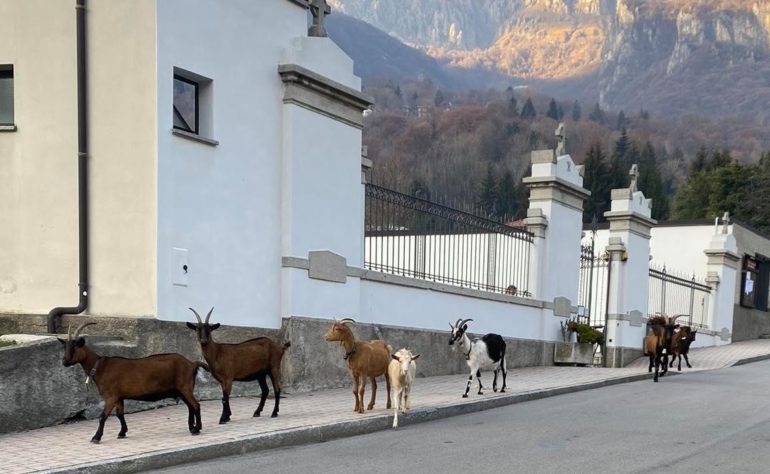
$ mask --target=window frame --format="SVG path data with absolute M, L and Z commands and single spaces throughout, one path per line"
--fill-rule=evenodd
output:
M 196 135 L 200 135 L 200 89 L 201 85 L 200 82 L 190 79 L 182 75 L 174 73 L 173 78 L 174 81 L 178 80 L 194 86 L 194 101 L 195 99 L 194 109 L 195 119 L 194 130 L 187 130 L 172 123 L 173 129 L 179 130 Z M 179 109 L 176 109 L 175 99 L 176 95 L 172 93 L 172 108 L 177 110 L 177 114 Z
M 15 105 L 15 73 L 13 64 L 0 64 L 0 79 L 11 79 L 11 101 L 10 103 L 11 107 L 10 112 L 11 118 L 11 122 L 4 122 L 0 121 L 0 127 L 15 127 L 16 116 Z

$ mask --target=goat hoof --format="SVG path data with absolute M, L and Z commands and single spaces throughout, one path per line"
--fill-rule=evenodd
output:
M 260 417 L 261 413 L 259 412 L 255 412 L 253 415 L 253 417 Z
M 221 425 L 227 424 L 229 420 L 220 420 L 219 423 Z
M 500 393 L 505 393 L 506 390 L 504 388 L 500 390 Z
M 493 388 L 493 392 L 497 393 L 498 389 L 497 391 L 497 388 Z
M 273 413 L 272 415 L 271 413 L 271 418 L 276 418 L 278 417 L 278 413 Z
M 117 439 L 124 439 L 126 438 L 126 434 L 122 433 L 119 433 L 117 437 Z
M 468 395 L 467 394 L 463 394 L 462 397 L 463 398 L 468 398 Z
M 95 444 L 99 444 L 100 443 L 100 439 L 95 437 L 91 439 L 91 443 Z
M 200 434 L 200 430 L 196 430 L 198 429 L 194 430 L 191 430 L 191 435 L 196 436 Z

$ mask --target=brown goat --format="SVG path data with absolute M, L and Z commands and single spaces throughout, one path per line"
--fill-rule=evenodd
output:
M 87 377 L 86 382 L 92 381 L 96 385 L 104 403 L 103 412 L 100 417 L 99 426 L 90 442 L 99 443 L 102 438 L 105 422 L 114 408 L 121 425 L 118 439 L 125 438 L 128 430 L 124 416 L 124 400 L 156 401 L 166 398 L 181 398 L 188 407 L 188 430 L 194 435 L 199 434 L 202 428 L 200 405 L 193 393 L 198 368 L 209 369 L 203 362 L 193 362 L 178 354 L 159 354 L 137 359 L 118 357 L 102 357 L 86 346 L 85 338 L 79 336 L 82 329 L 96 322 L 80 324 L 73 337 L 70 326 L 67 340 L 59 339 L 64 347 L 63 365 L 67 367 L 77 364 L 81 365 Z
M 681 363 L 682 357 L 684 357 L 687 367 L 692 368 L 688 358 L 689 349 L 691 344 L 696 339 L 697 330 L 692 330 L 690 326 L 682 326 L 674 335 L 671 346 L 672 357 L 670 363 L 670 367 L 673 367 L 678 356 L 678 371 L 681 371 Z
M 261 398 L 253 417 L 259 417 L 264 407 L 269 391 L 266 380 L 267 375 L 271 380 L 275 395 L 275 403 L 271 417 L 278 417 L 281 388 L 281 363 L 284 352 L 290 345 L 289 341 L 282 346 L 266 337 L 261 337 L 234 344 L 215 343 L 211 333 L 220 327 L 220 324 L 208 324 L 213 308 L 209 311 L 204 322 L 194 309 L 188 308 L 194 313 L 198 324 L 186 323 L 189 328 L 196 331 L 203 355 L 209 366 L 213 377 L 221 384 L 223 395 L 222 401 L 223 409 L 219 423 L 224 424 L 230 421 L 231 412 L 229 402 L 233 381 L 250 381 L 257 380 L 261 389 Z
M 659 376 L 663 376 L 667 373 L 668 367 L 668 356 L 671 352 L 671 341 L 673 337 L 674 330 L 679 326 L 675 324 L 676 319 L 685 315 L 678 315 L 671 317 L 661 314 L 649 318 L 647 324 L 650 330 L 645 343 L 645 354 L 649 356 L 650 362 L 648 372 L 652 372 L 654 366 L 655 372 L 653 382 L 658 382 L 660 368 L 662 367 L 662 371 Z
M 366 378 L 370 378 L 372 385 L 372 397 L 367 409 L 372 410 L 375 404 L 377 384 L 376 377 L 385 375 L 387 394 L 386 392 L 387 408 L 391 408 L 390 392 L 391 388 L 386 372 L 391 359 L 391 347 L 383 340 L 356 341 L 352 331 L 347 325 L 356 323 L 350 317 L 334 322 L 325 335 L 325 340 L 330 342 L 339 341 L 346 353 L 344 358 L 347 362 L 353 381 L 353 391 L 355 399 L 354 412 L 364 413 L 364 401 Z

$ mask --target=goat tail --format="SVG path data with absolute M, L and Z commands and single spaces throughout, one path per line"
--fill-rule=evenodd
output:
M 286 341 L 283 345 L 283 347 L 284 351 L 290 347 L 291 347 L 291 343 L 290 341 Z

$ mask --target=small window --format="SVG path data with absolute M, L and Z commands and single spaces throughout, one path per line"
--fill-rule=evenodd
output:
M 12 65 L 0 65 L 0 126 L 5 125 L 14 125 L 14 74 Z
M 173 117 L 173 127 L 190 133 L 199 134 L 199 84 L 196 82 L 178 75 L 174 75 Z

